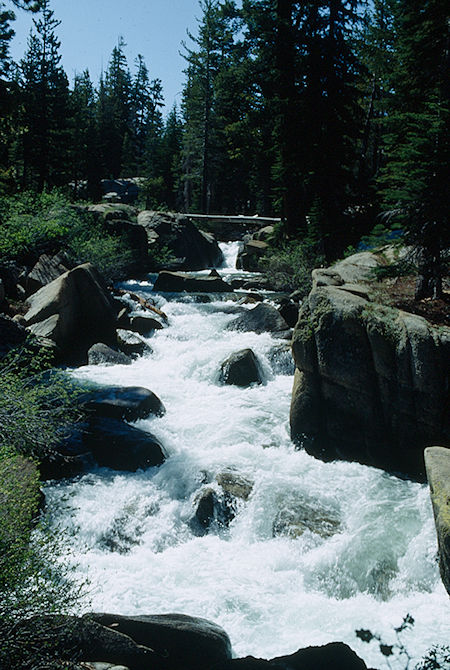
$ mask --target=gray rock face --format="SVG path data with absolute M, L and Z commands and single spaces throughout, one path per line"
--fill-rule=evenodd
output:
M 199 230 L 189 218 L 181 214 L 146 211 L 139 213 L 138 223 L 145 228 L 151 248 L 157 250 L 167 247 L 177 259 L 181 259 L 180 268 L 186 270 L 199 270 L 211 267 L 219 267 L 223 262 L 223 255 L 217 243 L 212 235 Z
M 245 349 L 234 353 L 222 363 L 220 377 L 221 383 L 230 385 L 234 385 L 242 387 L 246 387 L 253 383 L 262 384 L 264 380 L 261 368 L 257 358 L 251 349 Z
M 53 341 L 59 349 L 63 360 L 76 356 L 86 359 L 87 350 L 95 343 L 100 342 L 107 344 L 113 343 L 115 338 L 115 314 L 109 294 L 100 275 L 91 264 L 87 263 L 65 273 L 33 294 L 28 300 L 29 309 L 24 318 L 28 328 L 35 334 Z
M 354 460 L 423 479 L 423 448 L 430 443 L 446 443 L 450 438 L 449 414 L 445 409 L 449 378 L 450 328 L 434 327 L 421 317 L 370 302 L 360 295 L 344 290 L 345 286 L 325 286 L 314 289 L 302 306 L 293 339 L 293 354 L 297 369 L 295 377 L 291 408 L 291 437 L 310 453 L 325 460 L 337 459 Z
M 164 659 L 163 664 L 154 667 L 169 670 L 207 670 L 231 658 L 231 644 L 227 633 L 219 626 L 205 619 L 179 614 L 148 615 L 129 617 L 110 614 L 92 614 L 91 618 L 103 626 L 111 627 L 115 631 L 131 638 L 135 643 L 153 649 L 155 653 Z
M 236 263 L 236 268 L 252 272 L 262 271 L 261 260 L 268 249 L 268 244 L 261 240 L 251 239 L 245 242 L 243 247 L 239 252 Z
M 102 343 L 95 343 L 88 351 L 88 365 L 127 365 L 133 362 L 132 358 L 120 351 L 116 351 L 110 347 Z
M 436 447 L 425 448 L 425 462 L 427 477 L 430 489 L 437 534 L 439 550 L 439 564 L 442 581 L 448 593 L 450 594 L 450 448 Z
M 273 307 L 265 303 L 261 303 L 254 308 L 247 310 L 236 319 L 227 325 L 227 329 L 232 330 L 249 331 L 253 331 L 257 333 L 269 332 L 278 333 L 289 331 L 289 326 L 279 312 Z
M 45 254 L 41 255 L 37 262 L 27 276 L 26 281 L 26 291 L 29 296 L 44 286 L 50 283 L 65 273 L 72 269 L 73 265 L 69 262 L 64 253 L 60 253 L 53 256 Z
M 154 291 L 167 292 L 186 292 L 227 293 L 233 291 L 232 287 L 220 278 L 215 276 L 199 277 L 195 277 L 183 272 L 176 272 L 162 271 L 159 274 L 154 286 Z

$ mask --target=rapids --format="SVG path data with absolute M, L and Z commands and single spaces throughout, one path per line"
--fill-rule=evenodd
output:
M 294 448 L 290 441 L 288 422 L 292 372 L 285 344 L 268 334 L 242 333 L 224 330 L 233 317 L 237 305 L 229 297 L 201 304 L 188 296 L 156 296 L 158 304 L 167 314 L 171 325 L 148 339 L 154 352 L 128 366 L 87 366 L 73 371 L 74 377 L 103 384 L 144 386 L 158 394 L 168 410 L 164 417 L 138 421 L 136 425 L 155 434 L 167 448 L 168 460 L 160 467 L 132 474 L 100 468 L 79 478 L 49 484 L 45 492 L 54 524 L 66 528 L 72 538 L 72 555 L 80 578 L 89 577 L 93 610 L 125 614 L 179 612 L 213 619 L 229 633 L 236 657 L 251 654 L 266 658 L 291 653 L 299 648 L 339 640 L 346 642 L 373 667 L 387 667 L 375 643 L 365 644 L 356 638 L 354 629 L 367 628 L 380 634 L 387 644 L 395 640 L 394 629 L 408 612 L 416 620 L 413 629 L 403 634 L 402 641 L 416 660 L 433 644 L 447 644 L 450 637 L 449 599 L 440 581 L 436 560 L 436 538 L 427 486 L 398 479 L 374 468 L 342 462 L 323 463 Z M 201 538 L 193 533 L 190 523 L 200 491 L 207 487 L 218 488 L 215 476 L 226 471 L 238 473 L 254 484 L 249 499 L 239 501 L 237 515 L 228 528 L 216 526 Z M 245 389 L 217 384 L 220 364 L 230 353 L 250 346 L 261 361 L 266 384 Z M 334 519 L 338 532 L 324 537 L 308 529 L 300 536 L 273 533 L 281 513 L 288 515 L 304 502 Z M 233 268 L 238 244 L 223 245 L 226 261 L 222 276 L 239 274 Z M 152 280 L 127 283 L 123 286 L 147 296 L 151 294 Z M 392 668 L 404 669 L 405 663 L 394 656 L 390 659 Z

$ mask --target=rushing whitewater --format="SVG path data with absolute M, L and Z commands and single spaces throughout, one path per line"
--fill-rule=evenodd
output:
M 56 524 L 64 525 L 73 536 L 73 554 L 81 578 L 87 576 L 92 584 L 92 609 L 125 614 L 178 612 L 205 617 L 223 626 L 230 636 L 235 654 L 268 657 L 291 653 L 301 647 L 341 640 L 346 642 L 373 667 L 385 667 L 375 644 L 364 644 L 355 637 L 355 629 L 368 628 L 380 634 L 387 644 L 394 639 L 393 630 L 409 612 L 417 623 L 401 638 L 411 655 L 418 658 L 433 644 L 445 644 L 450 638 L 448 597 L 440 581 L 436 560 L 436 539 L 427 487 L 398 479 L 373 468 L 341 462 L 323 463 L 294 448 L 289 438 L 288 421 L 292 376 L 285 343 L 267 334 L 243 333 L 224 330 L 235 316 L 236 304 L 229 299 L 207 303 L 157 296 L 159 306 L 168 314 L 170 326 L 148 339 L 154 352 L 128 366 L 89 366 L 73 371 L 77 378 L 112 385 L 139 385 L 150 389 L 159 396 L 168 410 L 164 417 L 137 421 L 136 426 L 154 433 L 164 445 L 169 459 L 160 467 L 133 474 L 99 469 L 76 480 L 54 483 L 45 493 Z M 237 514 L 228 528 L 213 526 L 202 538 L 194 534 L 191 523 L 199 496 L 206 487 L 218 489 L 216 475 L 232 471 L 254 484 L 248 500 L 239 500 Z M 220 365 L 232 352 L 251 347 L 261 363 L 266 384 L 245 389 L 218 385 Z M 336 533 L 324 536 L 308 530 L 298 537 L 273 533 L 281 513 L 288 514 L 302 503 L 319 508 L 336 522 Z M 237 244 L 224 245 L 226 264 L 222 274 L 232 273 Z M 127 283 L 128 288 L 149 295 L 152 283 Z M 390 665 L 401 670 L 405 663 L 394 659 Z

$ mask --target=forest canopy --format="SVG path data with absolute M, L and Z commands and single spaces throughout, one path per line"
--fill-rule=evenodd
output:
M 59 21 L 47 0 L 0 1 L 1 124 L 0 129 L 0 192 L 5 195 L 26 189 L 43 190 L 61 186 L 74 198 L 100 199 L 100 179 L 140 177 L 147 207 L 207 213 L 243 213 L 282 216 L 288 239 L 309 239 L 329 261 L 342 254 L 349 245 L 355 245 L 381 220 L 387 233 L 393 224 L 404 233 L 406 242 L 422 247 L 417 264 L 424 269 L 423 296 L 441 294 L 442 250 L 449 247 L 445 176 L 448 172 L 449 12 L 443 0 L 304 1 L 286 0 L 200 0 L 198 25 L 181 47 L 186 66 L 181 106 L 163 115 L 163 84 L 138 53 L 131 69 L 124 54 L 125 41 L 119 37 L 103 76 L 95 83 L 85 69 L 70 82 L 60 63 L 63 46 L 58 39 Z M 13 34 L 14 11 L 35 11 L 28 47 L 19 63 L 10 62 L 8 47 Z

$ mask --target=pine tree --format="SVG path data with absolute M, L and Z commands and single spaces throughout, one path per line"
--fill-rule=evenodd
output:
M 439 0 L 410 0 L 408 4 L 399 2 L 397 9 L 397 36 L 395 65 L 391 84 L 394 91 L 388 117 L 388 131 L 386 135 L 385 164 L 380 180 L 385 203 L 403 223 L 406 241 L 415 246 L 420 278 L 416 288 L 416 298 L 442 296 L 442 278 L 443 270 L 442 251 L 450 246 L 450 230 L 446 195 L 449 170 L 449 43 L 449 11 Z
M 101 171 L 99 157 L 99 140 L 96 121 L 96 100 L 95 91 L 87 69 L 82 73 L 75 76 L 73 89 L 71 93 L 71 116 L 72 120 L 71 139 L 71 181 L 73 182 L 75 195 L 86 191 L 87 196 L 94 200 L 98 199 L 100 195 L 100 187 Z M 80 189 L 81 181 L 86 181 L 86 189 Z
M 162 83 L 160 79 L 150 80 L 148 69 L 142 56 L 138 55 L 136 61 L 136 73 L 132 81 L 130 96 L 130 126 L 126 141 L 126 146 L 124 150 L 124 170 L 128 175 L 143 176 L 151 176 L 158 168 L 163 123 L 161 109 L 163 105 Z
M 22 99 L 22 124 L 26 129 L 23 136 L 23 184 L 43 191 L 44 187 L 66 183 L 68 176 L 68 165 L 66 159 L 66 151 L 69 135 L 69 89 L 67 77 L 60 64 L 61 57 L 59 53 L 60 44 L 55 32 L 60 23 L 50 9 L 48 0 L 42 2 L 42 18 L 33 20 L 35 32 L 30 35 L 27 52 L 20 64 Z
M 225 71 L 229 64 L 234 45 L 235 27 L 233 23 L 235 12 L 235 3 L 228 0 L 222 3 L 217 0 L 199 0 L 202 13 L 197 36 L 189 35 L 195 46 L 194 50 L 185 47 L 186 71 L 187 79 L 183 92 L 182 108 L 185 125 L 183 159 L 185 208 L 188 210 L 193 207 L 207 213 L 216 207 L 216 190 L 221 174 L 220 162 L 225 152 L 223 141 L 223 126 L 220 122 L 221 113 L 218 107 L 218 86 L 220 73 Z
M 125 145 L 131 132 L 131 77 L 124 52 L 125 43 L 123 39 L 119 38 L 118 44 L 113 50 L 105 77 L 101 77 L 98 94 L 97 119 L 101 151 L 101 157 L 104 176 L 115 179 L 119 177 L 122 171 Z

